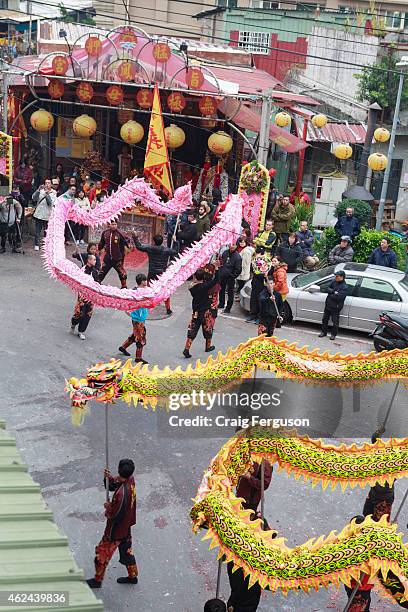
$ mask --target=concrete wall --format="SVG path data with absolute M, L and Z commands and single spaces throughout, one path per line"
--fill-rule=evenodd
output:
M 351 102 L 357 99 L 358 81 L 353 74 L 359 70 L 355 66 L 356 62 L 363 66 L 373 65 L 376 61 L 379 47 L 379 39 L 375 37 L 358 35 L 339 30 L 315 26 L 308 38 L 308 53 L 307 66 L 305 70 L 300 70 L 293 76 L 297 84 L 305 88 L 316 89 L 320 98 L 328 104 L 345 113 L 350 114 L 357 120 L 364 121 L 367 112 L 362 108 L 349 106 Z

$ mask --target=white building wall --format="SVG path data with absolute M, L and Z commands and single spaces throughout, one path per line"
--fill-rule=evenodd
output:
M 358 81 L 354 75 L 359 69 L 355 64 L 362 66 L 372 65 L 376 61 L 379 48 L 379 38 L 371 36 L 364 36 L 319 26 L 315 26 L 308 38 L 308 56 L 306 69 L 297 71 L 295 78 L 297 84 L 316 91 L 316 96 L 331 105 L 361 121 L 366 119 L 365 105 L 357 101 Z M 342 64 L 342 61 L 353 65 Z

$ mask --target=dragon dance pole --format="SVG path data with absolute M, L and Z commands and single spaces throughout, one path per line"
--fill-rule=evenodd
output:
M 264 515 L 265 517 L 264 510 L 264 506 L 265 498 L 264 500 L 265 486 L 264 482 L 265 476 L 265 464 L 263 460 L 262 459 L 261 468 L 261 514 L 262 522 L 264 522 Z M 263 523 L 262 529 L 266 529 L 265 528 Z
M 221 574 L 222 558 L 220 558 L 218 564 L 217 578 L 216 589 L 216 599 L 220 598 L 219 597 L 220 587 Z
M 109 411 L 108 404 L 109 403 L 105 402 L 105 464 L 106 470 L 109 470 Z M 106 501 L 110 502 L 109 501 L 109 482 L 108 480 L 108 484 L 106 487 Z
M 358 590 L 361 585 L 361 583 L 362 582 L 358 581 L 352 592 L 346 605 L 344 609 L 343 608 L 343 612 L 348 612 L 348 611 L 350 608 L 356 594 Z

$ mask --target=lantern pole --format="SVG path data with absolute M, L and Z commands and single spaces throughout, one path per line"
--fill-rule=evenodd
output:
M 396 64 L 401 69 L 398 90 L 393 119 L 391 134 L 389 142 L 387 164 L 384 175 L 380 198 L 376 221 L 376 230 L 381 231 L 387 193 L 394 150 L 394 145 L 400 109 L 404 80 L 404 74 L 402 71 L 403 67 L 408 68 L 408 57 L 404 56 L 401 61 Z
M 260 130 L 259 134 L 258 157 L 258 162 L 264 165 L 268 164 L 267 163 L 269 147 L 269 137 L 270 123 L 272 108 L 272 89 L 267 89 L 262 101 L 262 106 Z
M 3 70 L 2 76 L 3 78 L 3 130 L 7 135 L 8 131 L 8 104 L 9 82 L 9 75 L 6 70 Z

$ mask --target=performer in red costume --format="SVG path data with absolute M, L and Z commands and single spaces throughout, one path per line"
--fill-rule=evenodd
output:
M 136 489 L 133 474 L 135 467 L 133 461 L 129 459 L 123 459 L 119 462 L 118 475 L 115 479 L 106 469 L 104 481 L 105 489 L 108 485 L 110 491 L 114 491 L 112 499 L 104 504 L 107 521 L 105 530 L 102 538 L 95 550 L 95 577 L 86 581 L 91 588 L 100 588 L 109 562 L 116 550 L 119 549 L 119 562 L 127 567 L 128 576 L 118 578 L 117 582 L 121 584 L 138 584 L 138 570 L 132 548 L 131 528 L 136 522 Z

